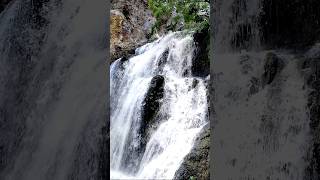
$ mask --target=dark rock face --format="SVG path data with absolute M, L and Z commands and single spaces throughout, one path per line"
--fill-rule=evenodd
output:
M 194 53 L 194 58 L 192 62 L 192 69 L 191 67 L 192 74 L 193 76 L 204 77 L 208 76 L 210 73 L 210 66 L 209 51 L 209 47 L 210 41 L 209 43 L 210 38 L 209 31 L 209 27 L 207 27 L 197 32 L 193 35 L 195 44 L 196 45 L 196 49 Z
M 158 65 L 159 73 L 162 73 L 163 71 L 163 69 L 165 65 L 168 60 L 169 54 L 169 49 L 166 49 L 162 54 L 159 60 Z
M 268 53 L 266 56 L 266 58 L 264 68 L 264 72 L 262 76 L 262 85 L 263 87 L 268 84 L 272 83 L 272 82 L 275 78 L 278 73 L 283 69 L 284 64 L 282 60 L 273 53 Z
M 194 146 L 190 153 L 185 157 L 183 162 L 179 169 L 177 170 L 175 174 L 174 179 L 188 179 L 193 178 L 201 180 L 209 180 L 209 159 L 210 133 L 210 129 L 209 125 L 206 125 L 200 134 L 198 138 L 197 138 Z
M 303 47 L 307 45 L 313 45 L 319 38 L 320 25 L 319 21 L 320 17 L 320 13 L 319 9 L 320 5 L 320 1 L 316 0 L 280 0 L 282 1 L 274 0 L 263 0 L 262 8 L 262 12 L 260 16 L 260 24 L 262 33 L 262 41 L 269 47 L 275 48 L 282 47 Z
M 156 76 L 152 78 L 149 89 L 143 102 L 142 119 L 143 125 L 142 123 L 141 130 L 142 132 L 146 132 L 147 127 L 152 125 L 154 123 L 155 117 L 161 105 L 161 99 L 163 98 L 164 94 L 164 88 L 165 80 L 163 76 L 159 75 Z

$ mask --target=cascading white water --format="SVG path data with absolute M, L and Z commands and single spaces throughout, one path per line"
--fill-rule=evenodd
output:
M 267 51 L 262 49 L 260 37 L 260 25 L 258 21 L 261 11 L 261 0 L 223 0 L 217 2 L 216 24 L 214 56 L 214 87 L 216 96 L 214 102 L 216 115 L 213 133 L 214 140 L 213 149 L 214 178 L 219 180 L 236 179 L 280 179 L 297 180 L 305 178 L 305 171 L 308 165 L 307 157 L 310 146 L 309 124 L 307 107 L 308 97 L 308 92 L 305 88 L 305 81 L 299 66 L 301 60 L 289 52 L 282 50 Z M 276 64 L 266 70 L 266 63 L 271 60 L 266 56 L 270 53 L 274 54 L 283 63 L 283 69 L 279 70 L 282 65 Z M 263 77 L 265 71 L 277 72 L 271 84 L 263 84 Z M 238 26 L 250 27 L 248 33 Z
M 220 52 L 229 52 L 232 48 L 236 46 L 245 49 L 247 48 L 252 49 L 258 49 L 260 45 L 260 36 L 258 20 L 259 15 L 261 12 L 261 0 L 217 0 L 215 4 L 215 8 L 217 12 L 214 13 L 214 26 L 215 32 L 214 40 L 215 48 L 215 53 Z
M 61 180 L 70 179 L 93 179 L 98 177 L 99 165 L 99 142 L 100 130 L 106 120 L 105 114 L 106 110 L 107 80 L 107 65 L 106 60 L 107 46 L 105 40 L 107 32 L 106 13 L 106 4 L 104 0 L 91 1 L 87 0 L 65 0 L 61 1 L 51 0 L 38 1 L 28 0 L 15 0 L 0 16 L 1 20 L 0 25 L 0 44 L 1 69 L 6 69 L 5 73 L 1 73 L 1 88 L 6 87 L 6 91 L 0 91 L 0 97 L 1 109 L 9 109 L 8 116 L 0 116 L 3 123 L 1 127 L 1 153 L 5 152 L 8 160 L 0 173 L 0 179 L 48 180 L 53 179 Z M 9 97 L 20 96 L 22 100 L 9 99 Z M 34 20 L 36 15 L 43 21 Z M 40 39 L 41 44 L 35 41 L 36 37 Z M 9 106 L 12 102 L 13 106 Z
M 189 35 L 183 35 L 183 33 L 171 33 L 152 43 L 147 44 L 136 50 L 136 55 L 125 62 L 118 60 L 111 65 L 111 102 L 110 143 L 111 179 L 170 179 L 174 178 L 175 171 L 178 169 L 184 158 L 190 151 L 193 145 L 195 139 L 202 128 L 207 122 L 206 118 L 208 106 L 207 105 L 207 92 L 204 80 L 200 78 L 192 77 L 191 73 L 191 69 L 194 47 L 193 38 Z M 165 81 L 164 90 L 164 96 L 161 100 L 161 106 L 158 112 L 158 125 L 156 129 L 150 132 L 150 136 L 143 152 L 134 152 L 135 148 L 131 149 L 125 148 L 129 145 L 136 148 L 142 140 L 141 135 L 138 133 L 142 123 L 141 113 L 143 106 L 143 102 L 149 88 L 151 80 L 155 75 L 162 75 Z M 128 166 L 124 161 L 129 159 L 134 160 L 134 153 L 139 153 L 141 157 L 132 166 Z M 167 50 L 168 55 L 164 56 Z
M 218 59 L 228 61 L 228 66 L 223 62 L 216 61 L 215 65 L 217 76 L 215 80 L 215 87 L 217 98 L 215 102 L 218 122 L 215 125 L 213 137 L 216 137 L 214 143 L 214 160 L 218 165 L 215 166 L 215 178 L 220 179 L 263 179 L 267 177 L 271 179 L 303 179 L 306 166 L 305 156 L 308 151 L 310 138 L 308 135 L 309 131 L 307 111 L 307 91 L 303 89 L 304 81 L 297 67 L 299 59 L 294 58 L 292 55 L 282 55 L 281 57 L 285 63 L 285 68 L 277 76 L 272 85 L 268 85 L 264 87 L 254 87 L 253 77 L 259 79 L 263 70 L 266 51 L 257 53 L 229 54 L 219 55 Z M 255 90 L 252 88 L 259 88 Z

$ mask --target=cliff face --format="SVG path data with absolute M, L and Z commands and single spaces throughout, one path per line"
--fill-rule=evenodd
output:
M 110 15 L 110 28 L 111 40 L 110 44 L 111 62 L 121 57 L 125 56 L 129 56 L 133 54 L 135 49 L 140 46 L 144 44 L 148 41 L 155 20 L 151 12 L 148 8 L 147 2 L 144 0 L 128 0 L 130 1 L 122 0 L 117 1 L 111 1 L 111 6 L 112 4 Z

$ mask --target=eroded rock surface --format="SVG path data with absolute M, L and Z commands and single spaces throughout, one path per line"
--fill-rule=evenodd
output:
M 209 180 L 209 160 L 210 138 L 210 127 L 208 123 L 203 129 L 198 138 L 197 138 L 194 146 L 190 153 L 184 158 L 184 161 L 178 170 L 176 171 L 174 180 L 175 179 L 187 179 L 194 178 L 198 180 Z
M 146 1 L 142 0 L 131 0 L 127 1 L 123 0 L 115 1 L 111 1 L 112 6 L 110 17 L 110 27 L 111 39 L 110 44 L 111 62 L 123 56 L 128 56 L 133 55 L 136 48 L 140 46 L 145 44 L 148 40 L 151 33 L 152 28 L 155 21 L 154 17 L 152 16 L 152 12 L 148 9 L 148 5 Z

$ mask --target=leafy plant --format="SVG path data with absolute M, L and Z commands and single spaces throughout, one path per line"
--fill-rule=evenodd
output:
M 209 0 L 148 0 L 148 4 L 150 9 L 152 10 L 153 14 L 156 19 L 156 24 L 155 22 L 154 30 L 159 29 L 161 25 L 166 24 L 169 31 L 170 30 L 174 30 L 182 22 L 183 27 L 187 29 L 194 28 L 201 26 L 208 23 L 209 19 L 209 8 L 210 10 Z

